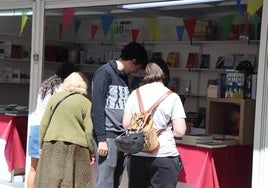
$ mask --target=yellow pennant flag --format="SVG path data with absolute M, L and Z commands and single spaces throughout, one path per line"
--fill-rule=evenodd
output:
M 150 40 L 153 41 L 156 37 L 156 35 L 158 35 L 157 27 L 158 23 L 158 20 L 156 19 L 146 19 L 145 22 L 146 20 L 147 31 L 148 29 Z
M 252 15 L 257 11 L 263 6 L 263 0 L 248 0 L 247 13 L 248 11 L 249 15 Z
M 24 9 L 20 12 L 22 12 L 21 21 L 21 26 L 19 36 L 23 35 L 22 34 L 28 19 L 27 14 L 29 10 L 28 9 Z

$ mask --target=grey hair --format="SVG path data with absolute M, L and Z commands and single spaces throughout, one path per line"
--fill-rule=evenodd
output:
M 88 81 L 88 80 L 84 74 L 80 72 L 73 72 L 73 73 L 68 76 L 68 77 L 64 79 L 63 85 L 63 89 L 67 91 L 74 92 L 85 95 L 87 95 Z

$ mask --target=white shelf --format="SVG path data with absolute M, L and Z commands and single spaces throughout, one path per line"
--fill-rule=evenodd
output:
M 10 58 L 6 58 L 0 57 L 0 61 L 4 61 L 17 62 L 29 63 L 30 61 L 30 59 L 22 59 Z

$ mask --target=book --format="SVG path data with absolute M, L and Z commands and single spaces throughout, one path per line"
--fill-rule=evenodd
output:
M 227 145 L 225 144 L 210 142 L 206 143 L 197 143 L 196 146 L 207 148 L 218 148 L 227 147 Z
M 179 54 L 178 52 L 169 52 L 166 59 L 166 63 L 168 66 L 169 67 L 175 67 L 176 63 L 178 62 Z
M 184 139 L 197 140 L 211 140 L 213 139 L 213 135 L 209 134 L 199 134 L 187 133 L 189 134 L 185 134 L 182 138 L 183 141 L 183 139 L 186 140 Z
M 152 55 L 152 59 L 155 58 L 162 58 L 162 52 L 153 52 Z
M 239 38 L 239 24 L 232 24 L 231 29 L 231 31 L 229 37 L 230 40 L 238 40 Z
M 178 90 L 179 95 L 188 95 L 190 91 L 191 84 L 191 80 L 187 79 L 180 79 L 178 84 L 179 86 L 179 92 Z
M 199 128 L 201 124 L 204 117 L 203 114 L 196 112 L 187 112 L 186 115 L 186 122 L 187 126 L 194 127 L 195 127 Z
M 251 93 L 252 81 L 252 74 L 245 74 L 245 77 L 244 90 L 243 98 L 248 99 L 252 98 L 251 97 Z
M 237 145 L 237 141 L 238 142 L 236 139 L 232 139 L 224 138 L 225 139 L 217 138 L 213 138 L 212 142 L 221 144 L 232 145 Z
M 218 69 L 223 69 L 224 65 L 225 58 L 223 56 L 219 56 L 217 60 L 215 68 Z
M 237 57 L 233 54 L 228 54 L 230 55 L 226 55 L 224 58 L 224 64 L 223 68 L 226 69 L 234 69 L 235 57 Z
M 226 73 L 220 73 L 218 74 L 218 78 L 217 93 L 217 97 L 220 98 L 225 98 L 226 86 Z
M 251 81 L 251 99 L 256 99 L 257 84 L 257 74 L 252 74 Z
M 198 53 L 190 52 L 188 55 L 186 66 L 186 68 L 195 68 L 197 63 L 198 57 Z
M 212 135 L 204 134 L 196 134 L 188 133 L 184 135 L 179 142 L 179 143 L 183 144 L 192 145 L 196 145 L 198 143 L 207 143 L 212 141 L 213 137 Z
M 201 54 L 200 58 L 201 60 L 200 68 L 209 68 L 210 66 L 210 54 Z
M 233 72 L 235 73 L 226 73 L 226 87 L 225 98 L 230 98 L 243 99 L 244 89 L 245 75 L 243 73 L 239 73 Z

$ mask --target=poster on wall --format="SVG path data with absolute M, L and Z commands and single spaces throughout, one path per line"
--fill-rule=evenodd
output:
M 131 21 L 127 21 L 128 20 L 124 21 L 115 21 L 114 23 L 114 27 L 116 31 L 116 35 L 115 37 L 117 41 L 129 41 L 131 38 Z

